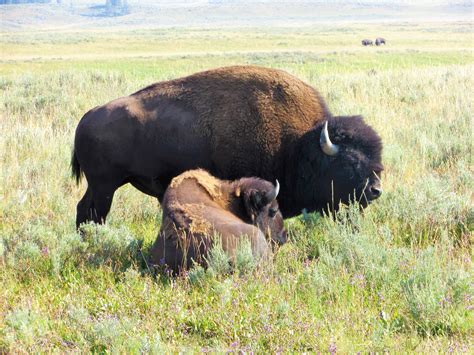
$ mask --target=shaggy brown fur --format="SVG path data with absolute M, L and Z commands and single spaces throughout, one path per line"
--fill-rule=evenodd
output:
M 143 192 L 156 197 L 161 201 L 165 190 L 172 178 L 187 170 L 198 168 L 206 169 L 219 178 L 232 180 L 247 176 L 257 176 L 270 181 L 280 180 L 281 185 L 280 206 L 286 218 L 294 216 L 304 208 L 311 211 L 339 203 L 317 196 L 313 190 L 330 190 L 334 184 L 326 182 L 336 177 L 341 180 L 337 185 L 346 185 L 350 191 L 354 190 L 349 176 L 342 177 L 331 165 L 324 171 L 313 165 L 302 175 L 295 175 L 300 161 L 305 167 L 309 157 L 299 156 L 300 151 L 310 151 L 310 155 L 320 155 L 319 159 L 344 164 L 346 156 L 329 157 L 324 155 L 319 145 L 319 135 L 311 141 L 303 138 L 308 134 L 320 134 L 323 122 L 332 119 L 324 101 L 315 89 L 284 71 L 252 66 L 233 66 L 206 71 L 178 79 L 157 83 L 132 94 L 91 110 L 82 119 L 77 128 L 72 162 L 73 172 L 78 180 L 83 170 L 88 182 L 88 189 L 77 207 L 77 226 L 86 221 L 103 222 L 110 208 L 114 192 L 123 184 L 130 183 Z M 341 117 L 340 121 L 349 132 L 351 121 Z M 374 171 L 359 171 L 368 180 Z M 303 140 L 309 145 L 304 150 L 299 146 Z M 350 196 L 342 195 L 341 202 L 347 202 Z M 314 200 L 302 199 L 298 197 L 311 195 Z M 367 158 L 378 156 L 374 150 Z M 372 129 L 369 133 L 378 137 Z M 321 182 L 320 176 L 328 177 Z M 347 140 L 347 149 L 352 143 Z M 366 137 L 355 137 L 362 140 Z
M 155 84 L 139 91 L 131 96 L 141 103 L 142 107 L 151 112 L 160 112 L 167 102 L 177 105 L 184 111 L 197 114 L 188 127 L 192 135 L 205 137 L 210 143 L 211 160 L 218 163 L 218 175 L 232 179 L 241 177 L 244 168 L 250 175 L 273 169 L 275 160 L 283 158 L 284 149 L 282 145 L 312 128 L 317 121 L 328 115 L 326 105 L 319 95 L 312 87 L 280 70 L 248 66 L 236 66 L 216 69 L 202 72 L 183 78 Z
M 163 202 L 163 221 L 158 237 L 151 250 L 151 263 L 156 264 L 165 264 L 176 272 L 180 267 L 188 268 L 193 260 L 205 265 L 205 259 L 214 241 L 214 236 L 220 236 L 223 249 L 233 261 L 240 242 L 243 236 L 249 238 L 254 256 L 259 257 L 267 257 L 270 251 L 267 239 L 279 244 L 286 242 L 286 233 L 283 227 L 283 219 L 275 199 L 269 201 L 265 199 L 275 189 L 271 183 L 257 178 L 245 178 L 235 181 L 225 181 L 217 179 L 203 170 L 192 170 L 184 173 L 173 179 L 165 194 Z

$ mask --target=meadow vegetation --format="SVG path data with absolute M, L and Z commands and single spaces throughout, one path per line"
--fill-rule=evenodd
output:
M 215 351 L 414 352 L 467 352 L 473 349 L 474 308 L 474 285 L 472 256 L 474 171 L 472 159 L 474 59 L 472 55 L 472 23 L 433 24 L 346 25 L 304 28 L 183 30 L 174 29 L 103 32 L 31 32 L 1 33 L 0 71 L 0 352 L 101 351 L 124 352 Z M 210 68 L 234 64 L 254 64 L 285 69 L 319 89 L 334 114 L 362 114 L 384 140 L 383 196 L 361 214 L 353 207 L 343 209 L 336 220 L 311 214 L 286 220 L 291 241 L 276 251 L 273 262 L 257 267 L 247 248 L 240 250 L 236 271 L 229 270 L 225 255 L 216 247 L 208 270 L 197 267 L 177 279 L 148 268 L 144 261 L 160 227 L 161 213 L 157 201 L 127 186 L 118 190 L 106 226 L 87 225 L 83 237 L 75 232 L 75 207 L 85 190 L 85 181 L 76 187 L 69 165 L 75 127 L 87 109 L 135 91 L 148 84 Z M 387 39 L 387 47 L 360 47 L 360 39 L 381 34 Z

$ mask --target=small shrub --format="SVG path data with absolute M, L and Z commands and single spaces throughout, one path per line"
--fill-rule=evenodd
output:
M 137 253 L 139 247 L 139 243 L 131 233 L 124 226 L 117 229 L 112 228 L 106 225 L 87 224 L 81 227 L 83 235 L 83 239 L 87 244 L 87 261 L 95 265 L 109 264 L 117 268 L 127 268 L 132 262 Z
M 215 238 L 220 241 L 215 242 L 210 251 L 209 252 L 208 263 L 208 267 L 210 271 L 218 275 L 228 275 L 231 271 L 231 266 L 230 259 L 226 252 L 222 248 L 222 244 L 219 239 Z
M 463 233 L 468 217 L 469 209 L 465 198 L 451 190 L 451 185 L 449 181 L 429 174 L 412 186 L 397 187 L 395 191 L 388 192 L 381 202 L 382 206 L 376 210 L 378 221 L 389 223 L 393 234 L 405 245 L 415 244 L 426 245 L 448 233 L 455 233 L 458 237 Z
M 239 245 L 237 250 L 236 257 L 235 267 L 239 274 L 242 275 L 252 272 L 256 266 L 256 262 L 252 253 L 252 249 L 250 241 L 246 238 L 243 238 Z
M 426 336 L 451 335 L 457 324 L 456 319 L 463 318 L 456 315 L 465 311 L 463 302 L 469 293 L 469 276 L 462 270 L 452 268 L 450 264 L 444 265 L 447 259 L 442 257 L 442 252 L 431 247 L 423 251 L 417 256 L 415 265 L 410 272 L 402 276 L 400 284 L 403 296 L 408 312 L 409 321 L 420 334 Z
M 204 283 L 209 279 L 210 275 L 203 267 L 197 264 L 196 264 L 189 270 L 188 275 L 188 277 L 191 284 L 194 285 L 203 286 Z
M 42 337 L 46 337 L 49 330 L 49 323 L 47 318 L 36 312 L 26 308 L 16 308 L 8 313 L 5 318 L 5 329 L 4 327 L 5 340 L 7 347 L 14 350 L 16 346 L 19 342 L 28 348 L 34 349 L 36 344 L 37 345 L 41 344 Z

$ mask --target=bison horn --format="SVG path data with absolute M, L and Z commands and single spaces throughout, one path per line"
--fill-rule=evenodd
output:
M 280 189 L 280 185 L 277 179 L 276 182 L 275 188 L 266 195 L 266 199 L 268 202 L 266 203 L 269 203 L 276 199 L 278 195 Z
M 332 143 L 329 137 L 328 128 L 328 122 L 326 121 L 320 136 L 320 144 L 321 148 L 325 154 L 332 156 L 336 155 L 339 151 L 339 147 L 335 144 Z
M 279 193 L 280 187 L 280 185 L 277 179 L 276 178 L 276 183 L 274 193 L 275 191 L 275 195 L 274 199 L 276 199 Z

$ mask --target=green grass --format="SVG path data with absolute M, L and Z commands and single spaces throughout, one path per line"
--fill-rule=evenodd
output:
M 474 346 L 472 237 L 474 229 L 472 143 L 473 81 L 472 33 L 469 24 L 374 25 L 296 29 L 210 30 L 159 30 L 118 32 L 8 33 L 1 36 L 0 76 L 0 352 L 77 351 L 147 352 L 201 350 L 274 352 L 278 351 L 351 352 L 466 352 Z M 337 221 L 315 215 L 287 220 L 291 241 L 279 250 L 271 263 L 256 267 L 243 250 L 237 272 L 229 274 L 217 249 L 211 269 L 194 268 L 188 275 L 173 280 L 150 269 L 143 263 L 159 228 L 161 216 L 157 201 L 127 186 L 117 192 L 107 226 L 89 227 L 83 238 L 74 231 L 75 206 L 85 189 L 85 183 L 76 186 L 70 176 L 69 162 L 74 132 L 79 118 L 90 108 L 155 82 L 218 66 L 248 63 L 283 68 L 315 86 L 323 94 L 334 114 L 362 114 L 384 140 L 384 196 L 362 214 L 350 208 L 342 212 Z M 387 47 L 361 48 L 359 38 L 381 33 L 389 40 Z

